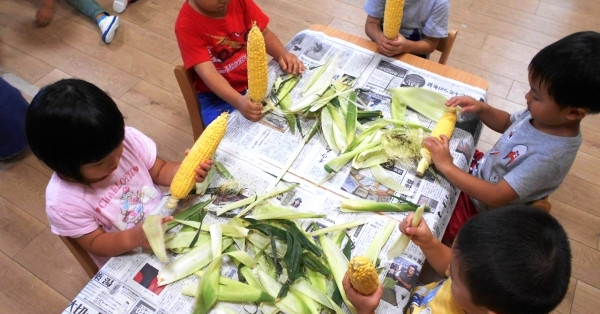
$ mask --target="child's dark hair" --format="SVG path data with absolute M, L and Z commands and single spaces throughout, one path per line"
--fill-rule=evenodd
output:
M 33 99 L 28 109 L 26 117 L 26 130 L 29 144 L 34 154 L 49 167 L 59 174 L 83 183 L 80 167 L 85 164 L 96 162 L 102 159 L 119 146 L 124 138 L 124 119 L 115 102 L 103 90 L 88 82 L 77 79 L 63 79 L 41 89 Z
M 478 214 L 468 221 L 461 229 L 454 244 L 455 256 L 460 266 L 460 276 L 471 295 L 474 304 L 502 314 L 517 313 L 549 313 L 561 302 L 567 292 L 571 271 L 571 253 L 568 238 L 564 230 L 557 220 L 545 211 L 527 206 L 514 206 Z
M 571 34 L 544 48 L 535 55 L 528 67 L 532 81 L 538 82 L 547 89 L 548 93 L 558 105 L 564 108 L 568 107 L 585 108 L 590 113 L 600 113 L 600 104 L 597 100 L 597 93 L 600 88 L 600 32 L 586 31 Z

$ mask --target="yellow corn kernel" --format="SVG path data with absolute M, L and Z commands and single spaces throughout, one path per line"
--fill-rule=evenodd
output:
M 360 293 L 364 295 L 370 295 L 374 293 L 377 289 L 379 285 L 379 278 L 375 267 L 372 261 L 368 257 L 362 256 L 356 256 L 349 262 L 348 267 L 348 275 L 351 283 L 354 288 Z
M 226 131 L 229 113 L 223 112 L 220 116 L 210 123 L 201 135 L 196 141 L 183 161 L 172 181 L 170 188 L 171 196 L 167 204 L 167 208 L 173 209 L 177 204 L 178 200 L 186 197 L 194 186 L 195 182 L 194 178 L 196 169 L 200 163 L 209 160 L 216 150 Z
M 450 139 L 452 135 L 458 118 L 458 110 L 454 107 L 449 107 L 446 111 L 438 121 L 431 132 L 430 136 L 439 138 L 441 141 L 441 135 L 445 135 Z M 419 162 L 416 172 L 418 176 L 422 176 L 427 169 L 431 163 L 431 156 L 429 150 L 425 148 L 421 148 L 420 153 L 422 158 Z
M 262 102 L 266 97 L 268 85 L 268 74 L 266 50 L 264 38 L 262 33 L 255 21 L 248 35 L 247 50 L 248 85 L 248 92 L 251 100 L 258 103 Z
M 385 37 L 389 39 L 394 39 L 399 32 L 402 20 L 404 3 L 404 0 L 387 0 L 385 5 L 383 21 L 383 32 Z

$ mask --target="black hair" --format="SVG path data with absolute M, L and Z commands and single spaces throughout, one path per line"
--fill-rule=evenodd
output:
M 42 88 L 32 100 L 27 112 L 25 124 L 28 141 L 32 151 L 40 160 L 57 173 L 84 184 L 80 169 L 82 165 L 99 161 L 104 158 L 121 144 L 124 138 L 124 119 L 116 104 L 109 95 L 93 84 L 79 79 L 63 79 Z
M 528 67 L 532 82 L 538 82 L 547 89 L 549 95 L 562 108 L 572 107 L 587 109 L 589 113 L 600 113 L 600 103 L 597 98 L 597 93 L 600 88 L 600 33 L 591 31 L 584 31 L 571 34 L 544 48 L 534 56 Z
M 567 235 L 557 220 L 549 214 L 539 209 L 523 205 L 504 208 L 481 213 L 468 220 L 460 230 L 454 244 L 455 255 L 460 266 L 460 271 L 458 275 L 471 295 L 474 304 L 502 314 L 519 313 L 549 313 L 561 302 L 567 291 L 571 273 L 571 252 Z

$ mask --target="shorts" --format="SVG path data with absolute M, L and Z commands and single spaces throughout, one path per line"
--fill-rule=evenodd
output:
M 476 215 L 478 211 L 472 202 L 469 196 L 462 191 L 459 196 L 451 217 L 442 239 L 442 242 L 448 243 L 453 241 L 461 227 L 465 224 L 467 220 Z M 475 152 L 469 168 L 469 173 L 476 169 L 477 163 L 481 160 L 484 155 L 481 151 L 477 150 Z
M 204 93 L 199 93 L 197 97 L 200 104 L 200 108 L 199 108 L 202 119 L 205 125 L 206 126 L 218 117 L 222 112 L 226 112 L 230 113 L 236 110 L 233 106 L 219 97 L 215 94 L 211 92 L 202 92 Z M 242 94 L 246 94 L 246 90 Z

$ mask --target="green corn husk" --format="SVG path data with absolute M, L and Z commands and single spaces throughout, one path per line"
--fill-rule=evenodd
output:
M 387 257 L 390 260 L 400 255 L 404 252 L 408 245 L 410 241 L 411 237 L 401 233 L 401 235 L 394 244 L 392 244 L 388 250 Z M 421 217 L 425 209 L 426 205 L 422 205 L 417 208 L 413 217 L 411 221 L 411 227 L 416 227 L 420 224 Z
M 356 314 L 357 312 L 354 306 L 350 302 L 347 298 L 343 286 L 342 282 L 348 267 L 348 259 L 329 237 L 323 235 L 319 236 L 320 243 L 326 257 L 327 262 L 329 266 L 332 271 L 335 282 L 338 289 L 344 302 L 348 308 L 352 313 Z
M 160 286 L 174 282 L 191 274 L 202 268 L 211 262 L 212 258 L 212 252 L 210 238 L 206 241 L 202 242 L 198 241 L 196 246 L 185 254 L 180 255 L 177 259 L 169 263 L 158 272 L 157 279 L 158 285 Z M 224 237 L 222 247 L 225 248 L 229 247 L 233 242 L 233 240 Z
M 447 109 L 445 105 L 447 98 L 443 95 L 434 91 L 422 88 L 410 87 L 395 87 L 388 90 L 392 96 L 392 103 L 395 97 L 398 102 L 405 104 L 413 110 L 434 121 L 438 121 Z
M 369 200 L 355 199 L 346 199 L 341 202 L 340 210 L 344 212 L 401 212 L 412 211 L 416 210 L 417 206 L 412 203 L 383 203 Z
M 382 166 L 378 165 L 375 165 L 370 167 L 371 172 L 373 176 L 376 181 L 393 190 L 399 193 L 403 193 L 408 192 L 407 188 L 403 186 L 390 175 L 386 172 Z
M 221 255 L 218 255 L 212 260 L 207 268 L 205 273 L 200 280 L 195 297 L 195 304 L 193 314 L 207 314 L 217 301 L 217 295 L 219 294 L 221 261 Z
M 142 226 L 143 230 L 150 245 L 152 250 L 157 257 L 160 261 L 165 263 L 169 261 L 166 251 L 165 242 L 165 233 L 166 231 L 165 226 L 162 222 L 163 216 L 150 215 L 146 217 L 146 218 Z
M 377 260 L 380 252 L 382 248 L 388 240 L 391 235 L 396 227 L 397 223 L 389 219 L 384 226 L 378 232 L 376 236 L 371 243 L 363 255 L 368 258 L 377 266 Z

